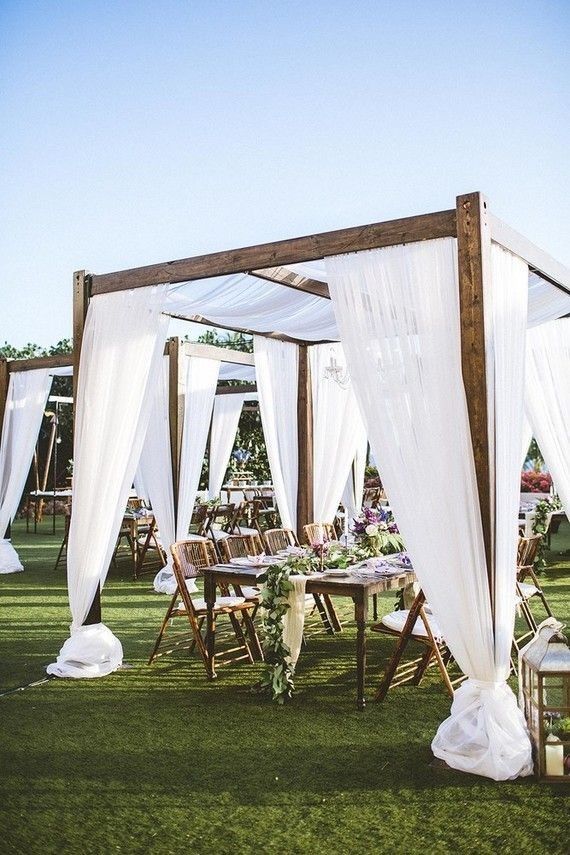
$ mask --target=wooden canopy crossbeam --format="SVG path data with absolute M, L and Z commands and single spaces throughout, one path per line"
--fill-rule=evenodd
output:
M 443 237 L 456 236 L 456 211 L 452 210 L 438 212 L 338 230 L 232 250 L 225 251 L 100 275 L 91 275 L 91 295 L 166 283 L 172 284 L 238 273 L 244 273 L 319 259 L 340 254 Z M 297 290 L 305 290 L 301 283 Z
M 17 359 L 7 360 L 7 372 L 12 373 L 38 369 L 51 369 L 69 367 L 73 365 L 73 353 L 67 354 L 59 354 L 47 356 L 32 357 L 24 359 Z

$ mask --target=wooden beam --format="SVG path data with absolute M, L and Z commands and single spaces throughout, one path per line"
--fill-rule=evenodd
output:
M 185 378 L 183 378 L 181 368 L 181 342 L 179 338 L 172 338 L 168 341 L 169 357 L 169 419 L 174 502 L 175 521 L 177 516 L 180 479 L 180 464 L 184 417 Z
M 281 266 L 259 270 L 249 271 L 249 275 L 277 284 L 281 284 L 296 290 L 300 291 L 327 299 L 331 299 L 327 283 L 309 278 Z
M 490 254 L 491 240 L 486 199 L 479 193 L 457 196 L 457 229 L 462 371 L 467 403 L 477 480 L 491 603 L 494 609 L 494 493 L 491 482 L 492 471 L 489 450 L 486 363 L 484 307 L 484 283 L 486 276 L 490 274 Z
M 73 275 L 73 398 L 73 422 L 75 427 L 76 410 L 78 399 L 79 368 L 84 330 L 90 295 L 90 285 L 89 278 L 84 271 L 76 271 Z M 100 623 L 102 618 L 101 611 L 100 586 L 98 586 L 93 600 L 83 625 L 91 625 Z
M 83 336 L 90 295 L 90 283 L 89 278 L 84 271 L 76 271 L 73 275 L 73 392 L 74 401 L 77 401 L 77 396 L 81 350 Z
M 489 219 L 492 240 L 511 252 L 525 260 L 532 271 L 537 273 L 552 284 L 570 293 L 570 269 L 562 264 L 498 218 L 490 214 Z
M 14 359 L 8 361 L 8 371 L 11 373 L 46 368 L 51 369 L 73 366 L 74 358 L 73 353 L 69 354 L 59 354 L 47 356 L 41 356 L 24 359 Z
M 253 354 L 248 352 L 234 350 L 227 348 L 206 344 L 191 342 L 183 342 L 182 345 L 187 356 L 193 356 L 210 359 L 220 360 L 221 362 L 241 365 L 254 366 L 255 363 Z
M 299 346 L 298 396 L 298 477 L 297 518 L 297 533 L 300 543 L 304 540 L 303 526 L 313 521 L 314 508 L 313 495 L 313 422 L 311 376 L 310 372 L 309 351 L 308 346 Z
M 7 400 L 9 384 L 9 363 L 4 358 L 0 358 L 0 441 L 2 434 L 4 417 Z
M 360 226 L 194 257 L 99 275 L 92 275 L 92 295 L 164 283 L 176 283 L 280 266 L 314 260 L 345 253 L 456 235 L 455 209 Z
M 257 392 L 257 388 L 256 384 L 245 384 L 245 383 L 239 386 L 218 386 L 216 390 L 216 395 L 240 394 L 244 394 Z

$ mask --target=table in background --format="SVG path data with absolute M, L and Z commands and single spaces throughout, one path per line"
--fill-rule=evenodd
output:
M 42 502 L 52 501 L 52 533 L 55 534 L 56 502 L 59 499 L 67 499 L 67 505 L 69 506 L 72 496 L 72 490 L 38 491 L 30 491 L 27 496 L 26 509 L 26 531 L 29 532 L 30 511 L 31 505 L 33 505 L 34 521 L 34 533 L 37 533 L 37 526 L 39 519 L 38 509 Z
M 415 580 L 413 571 L 403 570 L 390 576 L 365 577 L 354 574 L 341 578 L 318 574 L 307 578 L 306 593 L 350 597 L 354 604 L 357 631 L 356 648 L 357 683 L 357 708 L 362 711 L 365 707 L 366 646 L 366 626 L 368 614 L 368 600 L 373 595 L 400 588 Z M 204 570 L 204 596 L 207 608 L 207 624 L 206 645 L 208 657 L 207 672 L 209 680 L 215 679 L 215 621 L 214 610 L 217 584 L 238 586 L 255 586 L 260 576 L 264 574 L 266 567 L 240 567 L 232 565 L 216 565 Z

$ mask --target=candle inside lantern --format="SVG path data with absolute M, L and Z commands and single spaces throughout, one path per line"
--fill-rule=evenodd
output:
M 546 770 L 546 774 L 550 776 L 564 776 L 564 747 L 560 740 L 553 734 L 549 734 L 546 740 L 545 747 Z

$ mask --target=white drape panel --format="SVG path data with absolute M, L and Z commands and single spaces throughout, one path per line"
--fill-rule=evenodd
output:
M 189 357 L 187 365 L 184 421 L 183 430 L 180 467 L 181 471 L 178 504 L 177 537 L 181 538 L 187 535 L 193 509 L 196 499 L 212 415 L 220 364 L 218 360 L 206 359 L 199 357 Z
M 174 314 L 189 317 L 199 316 L 222 326 L 240 326 L 258 332 L 281 332 L 307 341 L 333 340 L 338 338 L 334 315 L 329 301 L 321 298 L 244 274 L 231 275 L 172 286 L 169 290 L 167 310 Z
M 160 382 L 155 391 L 153 417 L 147 433 L 141 466 L 148 486 L 151 502 L 157 523 L 161 542 L 166 552 L 167 565 L 155 574 L 154 589 L 160 593 L 173 594 L 176 589 L 176 581 L 172 569 L 171 544 L 187 536 L 198 489 L 220 365 L 219 361 L 195 357 L 185 357 L 181 369 L 184 373 L 184 414 L 179 479 L 180 477 L 177 514 L 175 519 L 170 442 L 168 393 L 168 361 L 166 357 Z M 193 582 L 191 590 L 197 590 Z
M 531 425 L 525 412 L 523 415 L 523 421 L 521 445 L 521 453 L 522 457 L 521 462 L 521 469 L 525 462 L 533 436 Z
M 59 676 L 102 676 L 116 669 L 122 661 L 121 644 L 102 623 L 95 629 L 82 627 L 96 593 L 106 576 L 149 421 L 152 403 L 151 390 L 157 382 L 168 325 L 168 318 L 161 314 L 167 286 L 158 286 L 96 296 L 90 301 L 82 344 L 74 442 L 74 462 L 73 507 L 68 548 L 68 587 L 72 618 L 71 635 L 64 645 L 55 664 L 48 666 L 48 672 Z
M 17 554 L 10 541 L 5 538 L 6 530 L 16 514 L 30 467 L 52 380 L 48 369 L 36 369 L 28 371 L 10 373 L 6 404 L 4 415 L 0 448 L 0 573 L 4 574 L 23 571 L 23 567 Z
M 463 671 L 471 678 L 456 693 L 450 718 L 440 727 L 433 748 L 453 766 L 500 780 L 530 773 L 530 742 L 515 698 L 504 682 L 506 674 L 495 663 L 495 645 L 477 488 L 461 365 L 456 240 L 442 239 L 328 259 L 327 268 L 331 296 L 356 395 L 391 504 L 421 584 L 445 638 Z M 510 734 L 510 740 L 497 738 L 497 734 Z M 509 571 L 514 580 L 514 560 Z M 516 444 L 517 465 L 520 442 Z
M 169 419 L 169 357 L 164 355 L 161 367 L 152 390 L 152 411 L 143 447 L 139 468 L 157 524 L 160 540 L 164 548 L 167 560 L 167 566 L 157 572 L 154 582 L 156 592 L 173 594 L 176 588 L 172 568 L 172 559 L 169 547 L 176 539 L 176 534 Z
M 209 498 L 216 498 L 219 494 L 228 465 L 245 399 L 245 394 L 225 394 L 216 396 L 214 404 L 210 437 L 209 458 Z
M 535 273 L 529 273 L 528 280 L 529 284 L 528 295 L 528 320 L 526 325 L 530 328 L 554 320 L 570 313 L 570 294 L 547 281 Z
M 529 330 L 527 337 L 526 364 L 526 409 L 528 418 L 567 515 L 570 520 L 570 318 L 562 318 Z
M 254 350 L 260 412 L 267 452 L 277 504 L 283 526 L 296 530 L 297 514 L 298 456 L 298 433 L 297 410 L 298 386 L 298 346 L 292 343 L 262 337 L 254 336 Z
M 364 425 L 362 423 L 362 434 L 358 441 L 357 449 L 347 480 L 343 493 L 342 500 L 344 506 L 350 520 L 354 519 L 361 512 L 364 487 L 367 448 L 368 442 Z
M 346 361 L 342 345 L 338 344 L 310 346 L 309 350 L 313 411 L 313 473 L 314 519 L 318 521 L 333 522 L 356 453 L 365 431 L 351 383 L 342 386 L 325 372 L 332 359 L 336 360 L 336 365 L 346 374 Z

